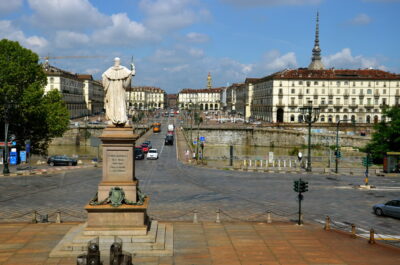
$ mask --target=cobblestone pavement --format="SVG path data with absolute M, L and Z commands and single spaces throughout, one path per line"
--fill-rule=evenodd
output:
M 293 174 L 243 172 L 216 170 L 183 164 L 177 160 L 176 146 L 163 146 L 167 123 L 163 123 L 162 133 L 149 135 L 154 147 L 159 150 L 160 156 L 158 160 L 146 160 L 136 161 L 136 175 L 139 180 L 142 191 L 151 197 L 149 212 L 151 217 L 166 221 L 190 221 L 193 217 L 193 210 L 197 210 L 199 221 L 215 221 L 217 209 L 221 209 L 221 220 L 226 221 L 253 220 L 266 220 L 266 211 L 272 211 L 272 219 L 296 220 L 298 203 L 293 188 L 293 181 L 300 176 Z M 305 222 L 318 222 L 324 220 L 326 215 L 332 216 L 333 224 L 344 229 L 350 229 L 350 224 L 356 224 L 358 233 L 367 233 L 372 226 L 377 233 L 393 236 L 400 234 L 400 220 L 386 217 L 377 217 L 372 212 L 371 205 L 399 197 L 400 179 L 394 178 L 371 177 L 369 182 L 378 188 L 371 190 L 357 190 L 352 187 L 363 183 L 363 177 L 357 176 L 300 175 L 308 181 L 310 191 L 304 194 L 303 207 Z M 85 220 L 86 216 L 83 206 L 95 195 L 101 176 L 101 168 L 92 168 L 45 175 L 6 177 L 0 179 L 0 222 L 19 221 L 31 221 L 33 210 L 37 210 L 41 215 L 48 214 L 51 221 L 55 218 L 54 211 L 61 210 L 63 220 Z

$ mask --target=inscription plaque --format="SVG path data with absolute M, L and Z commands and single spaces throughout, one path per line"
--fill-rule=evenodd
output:
M 115 150 L 111 150 L 107 152 L 108 166 L 108 173 L 111 175 L 126 175 L 128 169 L 128 165 L 129 161 L 128 162 L 129 155 L 127 150 Z

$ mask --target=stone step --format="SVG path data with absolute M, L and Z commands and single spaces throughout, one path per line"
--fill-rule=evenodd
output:
M 123 242 L 123 250 L 133 255 L 148 256 L 171 256 L 173 253 L 173 228 L 172 224 L 160 224 L 153 220 L 149 233 L 146 237 L 142 236 L 137 236 L 121 238 Z M 74 257 L 87 251 L 87 245 L 89 241 L 94 239 L 97 237 L 89 236 L 83 236 L 82 233 L 85 225 L 78 225 L 80 226 L 73 227 L 52 251 L 49 257 Z M 110 246 L 115 240 L 114 236 L 100 236 L 99 239 L 100 250 L 103 254 L 101 255 L 109 255 Z

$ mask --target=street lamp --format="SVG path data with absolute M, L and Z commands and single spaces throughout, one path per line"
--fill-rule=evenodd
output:
M 338 167 L 340 155 L 339 146 L 339 130 L 340 122 L 345 122 L 352 121 L 353 125 L 355 124 L 355 120 L 342 119 L 338 121 L 336 127 L 336 139 L 335 156 L 335 173 L 338 173 Z
M 8 114 L 10 105 L 11 105 L 15 104 L 11 101 L 9 103 L 6 96 L 5 100 L 4 109 L 4 114 L 3 112 L 4 118 L 4 131 L 5 139 L 4 144 L 5 148 L 4 161 L 3 174 L 8 174 L 10 173 L 9 169 L 8 156 L 8 139 L 9 119 Z
M 310 172 L 312 171 L 311 160 L 311 129 L 312 123 L 315 123 L 318 119 L 320 112 L 320 108 L 316 107 L 312 107 L 312 101 L 309 101 L 307 105 L 298 109 L 303 116 L 303 120 L 307 123 L 308 123 L 308 155 L 307 162 L 306 171 Z

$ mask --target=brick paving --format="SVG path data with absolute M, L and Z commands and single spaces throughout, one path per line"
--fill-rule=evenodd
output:
M 400 249 L 390 247 L 378 244 L 370 245 L 366 239 L 359 238 L 353 239 L 350 235 L 333 231 L 324 231 L 321 226 L 313 225 L 298 226 L 291 223 L 263 223 L 249 222 L 221 223 L 203 222 L 196 224 L 185 222 L 174 222 L 174 255 L 170 257 L 134 257 L 132 262 L 136 265 L 163 264 L 198 264 L 202 265 L 213 264 L 225 264 L 229 265 L 242 264 L 272 265 L 285 264 L 345 264 L 364 265 L 375 264 L 396 265 L 400 264 Z M 47 224 L 8 223 L 10 224 L 0 224 L 0 265 L 41 264 L 76 264 L 76 260 L 72 258 L 48 258 L 50 251 L 70 228 L 77 223 Z

